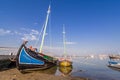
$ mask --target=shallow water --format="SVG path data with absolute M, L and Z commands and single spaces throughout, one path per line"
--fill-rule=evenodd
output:
M 109 59 L 107 57 L 103 59 L 102 60 L 97 57 L 95 58 L 91 58 L 79 57 L 75 57 L 77 58 L 73 58 L 73 65 L 69 67 L 54 67 L 54 68 L 43 71 L 37 71 L 40 72 L 45 73 L 49 74 L 49 73 L 56 76 L 64 76 L 64 77 L 68 76 L 71 77 L 69 76 L 74 77 L 81 77 L 87 79 L 85 80 L 90 80 L 88 79 L 93 80 L 120 80 L 120 70 L 113 69 L 109 67 L 108 66 L 108 61 Z
M 93 80 L 120 80 L 120 72 L 119 70 L 115 70 L 107 66 L 108 65 L 108 61 L 109 59 L 107 57 L 103 59 L 102 60 L 97 57 L 93 58 L 78 57 L 77 57 L 73 59 L 73 67 L 72 71 L 67 75 L 66 73 L 66 76 L 73 76 L 82 77 L 86 77 Z M 59 71 L 57 71 L 56 75 L 60 75 L 63 74 Z
M 53 69 L 49 71 L 42 71 L 42 73 L 45 72 L 45 73 L 50 72 L 52 72 L 52 75 L 59 76 L 65 76 L 80 77 L 85 77 L 89 79 L 96 80 L 120 80 L 120 70 L 113 69 L 107 66 L 108 64 L 109 59 L 108 57 L 100 58 L 97 56 L 93 57 L 95 58 L 87 57 L 76 57 L 72 58 L 73 64 L 73 66 L 71 67 L 58 67 L 55 69 Z M 15 49 L 0 49 L 0 55 L 4 55 L 3 54 L 5 55 L 12 52 L 14 53 L 18 51 Z

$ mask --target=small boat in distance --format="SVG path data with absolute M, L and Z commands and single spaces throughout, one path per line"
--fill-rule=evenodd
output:
M 115 60 L 113 61 L 109 61 L 109 65 L 107 66 L 120 69 L 120 61 Z
M 72 61 L 69 61 L 71 60 L 65 57 L 63 59 L 62 57 L 60 61 L 59 59 L 59 66 L 67 67 L 72 66 Z
M 26 70 L 34 70 L 43 69 L 47 69 L 51 67 L 56 65 L 57 63 L 57 59 L 53 57 L 46 55 L 42 53 L 42 49 L 44 41 L 44 39 L 46 31 L 48 20 L 50 12 L 50 5 L 47 12 L 47 15 L 43 31 L 42 39 L 40 48 L 40 52 L 34 51 L 36 50 L 31 48 L 33 47 L 28 48 L 26 47 L 26 43 L 29 41 L 24 41 L 22 45 L 20 47 L 16 56 L 16 65 L 18 69 L 19 70 L 23 70 L 21 71 Z
M 120 55 L 109 55 L 109 58 L 112 59 L 120 59 Z
M 59 66 L 64 66 L 65 67 L 72 66 L 72 61 L 71 60 L 66 54 L 65 47 L 66 49 L 65 45 L 66 45 L 65 33 L 65 29 L 63 25 L 63 38 L 64 50 L 64 56 L 63 57 L 59 59 Z
M 120 69 L 120 55 L 110 55 L 110 57 L 109 55 L 110 61 L 107 62 L 109 63 L 108 67 L 116 68 Z

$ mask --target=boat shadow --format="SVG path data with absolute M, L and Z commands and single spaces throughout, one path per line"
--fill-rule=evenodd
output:
M 55 74 L 57 69 L 57 66 L 52 67 L 47 69 L 42 69 L 30 70 L 21 70 L 19 71 L 23 74 L 36 73 L 40 73 L 51 74 Z
M 110 66 L 107 67 L 109 68 L 116 71 L 120 72 L 120 68 L 117 68 Z
M 5 60 L 0 60 L 0 71 L 3 71 L 8 70 L 14 68 L 16 68 L 16 63 L 15 62 L 11 62 L 10 59 L 3 59 Z
M 70 76 L 73 69 L 73 66 L 63 67 L 65 66 L 59 66 L 59 71 L 61 72 L 61 76 Z

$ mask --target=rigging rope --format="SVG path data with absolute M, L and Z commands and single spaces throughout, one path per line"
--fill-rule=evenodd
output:
M 35 44 L 34 45 L 36 48 L 38 44 L 42 34 L 44 29 L 44 23 L 43 25 L 40 32 L 39 31 L 38 39 L 37 39 Z

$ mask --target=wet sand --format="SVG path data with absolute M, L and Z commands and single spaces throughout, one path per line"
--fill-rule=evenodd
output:
M 24 73 L 22 73 L 18 70 L 15 68 L 11 69 L 2 71 L 0 71 L 0 80 L 88 80 L 88 79 L 76 77 L 64 76 L 57 76 L 49 74 L 36 72 L 23 74 Z
M 10 64 L 11 62 L 8 58 L 10 57 L 2 56 L 2 59 L 0 59 L 0 80 L 89 80 L 86 78 L 74 77 L 62 75 L 58 76 L 55 76 L 55 72 L 57 68 L 58 67 L 53 67 L 50 69 L 38 71 L 26 72 L 28 73 L 24 72 L 26 73 L 21 73 L 16 67 L 16 66 L 12 64 L 11 66 Z

